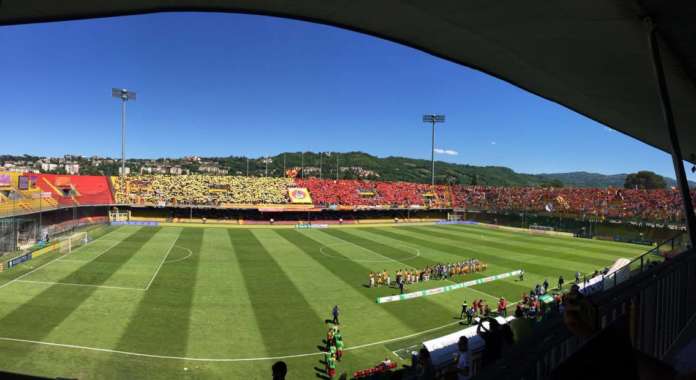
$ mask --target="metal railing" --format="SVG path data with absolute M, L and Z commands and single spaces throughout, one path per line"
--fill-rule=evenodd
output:
M 587 297 L 595 312 L 595 324 L 600 332 L 621 318 L 627 318 L 629 322 L 629 333 L 634 349 L 658 359 L 663 359 L 679 338 L 682 331 L 696 315 L 696 250 L 689 247 L 687 234 L 678 234 L 630 262 L 630 277 L 605 291 Z M 549 377 L 554 370 L 596 336 L 583 339 L 571 334 L 564 324 L 562 318 L 555 317 L 537 324 L 533 336 L 512 347 L 501 361 L 483 371 L 476 379 L 544 379 Z

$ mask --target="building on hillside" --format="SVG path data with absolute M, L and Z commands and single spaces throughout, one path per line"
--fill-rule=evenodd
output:
M 178 166 L 174 166 L 169 169 L 169 174 L 176 175 L 189 174 L 189 170 L 187 169 L 182 169 L 182 168 Z
M 64 168 L 66 173 L 71 175 L 75 175 L 79 174 L 80 170 L 80 164 L 74 163 L 68 163 L 64 165 Z
M 214 175 L 227 175 L 229 171 L 228 169 L 220 168 L 216 166 L 213 166 L 208 165 L 204 166 L 199 166 L 198 168 L 198 172 L 211 174 Z
M 39 166 L 40 166 L 41 171 L 54 171 L 57 169 L 58 165 L 53 163 L 41 162 Z

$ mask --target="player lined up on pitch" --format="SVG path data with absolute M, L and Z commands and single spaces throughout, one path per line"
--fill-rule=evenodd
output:
M 400 269 L 395 272 L 395 282 L 396 286 L 401 286 L 401 284 L 412 284 L 432 280 L 430 279 L 439 280 L 451 278 L 458 275 L 463 275 L 476 272 L 484 272 L 487 268 L 487 264 L 473 258 L 463 261 L 454 263 L 438 264 L 421 269 Z M 392 283 L 392 279 L 389 273 L 385 270 L 381 272 L 370 272 L 368 278 L 368 284 L 370 288 L 384 286 L 391 287 Z
M 337 304 L 332 309 L 332 318 L 331 322 L 332 326 L 328 329 L 325 341 L 324 358 L 325 372 L 329 379 L 335 378 L 337 362 L 341 361 L 343 354 L 344 345 L 343 338 L 341 331 L 339 328 L 339 309 Z

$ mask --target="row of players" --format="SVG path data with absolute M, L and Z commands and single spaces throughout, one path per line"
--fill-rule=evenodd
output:
M 395 275 L 395 281 L 398 286 L 402 284 L 411 284 L 430 280 L 431 279 L 447 279 L 453 276 L 476 272 L 484 272 L 487 268 L 487 264 L 482 262 L 477 259 L 469 259 L 461 262 L 445 264 L 438 264 L 419 270 L 414 269 L 410 270 L 398 270 Z M 385 270 L 381 272 L 370 272 L 368 280 L 369 287 L 391 286 L 391 275 Z

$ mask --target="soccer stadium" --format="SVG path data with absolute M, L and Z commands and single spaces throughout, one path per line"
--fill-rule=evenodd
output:
M 565 106 L 657 149 L 674 163 L 674 184 L 613 186 L 537 183 L 515 185 L 498 182 L 483 169 L 468 183 L 435 173 L 439 164 L 453 171 L 436 157 L 435 127 L 446 120 L 441 114 L 424 114 L 423 121 L 433 129 L 425 172 L 404 158 L 395 180 L 366 163 L 338 163 L 339 152 L 313 154 L 321 160 L 336 159 L 333 173 L 329 163 L 308 163 L 312 152 L 302 153 L 299 162 L 286 165 L 286 154 L 259 158 L 256 169 L 220 168 L 189 157 L 165 170 L 128 159 L 122 144 L 121 156 L 93 173 L 77 174 L 66 157 L 60 171 L 44 160 L 29 168 L 17 160 L 0 168 L 0 378 L 47 379 L 590 379 L 693 379 L 696 328 L 695 189 L 684 168 L 694 164 L 694 138 L 685 125 L 696 121 L 693 52 L 681 35 L 695 30 L 680 14 L 696 15 L 696 8 L 647 2 L 640 12 L 611 0 L 592 9 L 572 1 L 576 17 L 564 27 L 553 24 L 542 38 L 537 24 L 515 27 L 509 12 L 541 22 L 540 12 L 563 20 L 566 9 L 517 4 L 477 6 L 470 2 L 431 5 L 355 2 L 339 12 L 322 1 L 305 1 L 303 6 L 259 1 L 193 4 L 178 0 L 163 8 L 158 2 L 53 5 L 9 1 L 0 3 L 0 29 L 30 23 L 170 11 L 217 11 L 279 16 L 337 26 L 385 38 L 488 73 Z M 655 69 L 644 73 L 628 62 L 636 43 L 648 35 Z M 566 65 L 546 77 L 534 69 L 557 61 L 544 55 L 568 54 Z M 121 134 L 125 129 L 125 104 L 136 100 L 135 91 L 113 88 L 121 107 Z M 415 16 L 442 22 L 414 35 L 409 27 Z M 573 54 L 602 55 L 605 69 L 576 62 Z M 658 27 L 643 35 L 632 30 L 646 22 L 636 15 L 654 15 Z M 680 99 L 671 104 L 664 77 L 670 78 Z M 598 87 L 590 90 L 574 80 L 578 76 L 596 79 Z M 494 33 L 489 28 L 502 17 L 514 26 Z M 665 40 L 666 62 L 663 68 L 656 43 Z M 538 38 L 539 49 L 520 41 Z M 515 50 L 520 64 L 505 59 Z M 369 13 L 385 16 L 382 23 L 368 17 Z M 604 69 L 623 77 L 612 82 Z M 137 141 L 145 151 L 156 142 Z M 116 147 L 117 138 L 103 138 Z M 592 39 L 610 34 L 602 43 Z M 526 180 L 548 180 L 530 175 Z M 580 53 L 568 52 L 568 43 Z

